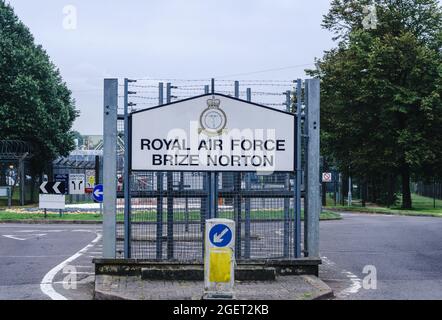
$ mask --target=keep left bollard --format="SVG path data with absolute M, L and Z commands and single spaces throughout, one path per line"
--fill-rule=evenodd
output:
M 234 299 L 234 277 L 235 255 L 234 249 L 235 247 L 235 221 L 227 219 L 210 219 L 206 221 L 205 246 L 204 269 L 204 299 Z

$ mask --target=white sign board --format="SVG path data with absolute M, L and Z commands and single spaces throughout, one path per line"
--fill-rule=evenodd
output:
M 244 101 L 220 94 L 209 94 L 165 105 L 131 113 L 131 169 L 135 171 L 168 171 L 245 171 L 290 172 L 294 170 L 295 115 L 290 113 Z
M 78 195 L 85 194 L 85 175 L 83 174 L 69 174 L 69 194 L 74 195 Z
M 322 175 L 322 182 L 332 182 L 332 173 L 328 172 L 323 172 Z
M 0 187 L 0 197 L 8 197 L 9 195 L 9 188 L 7 187 Z
M 53 209 L 64 210 L 65 208 L 65 195 L 53 194 L 40 194 L 39 197 L 39 208 L 42 209 Z

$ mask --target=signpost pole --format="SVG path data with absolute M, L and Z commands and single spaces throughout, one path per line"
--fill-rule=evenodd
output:
M 236 172 L 237 173 L 233 173 L 234 185 L 233 184 L 234 194 L 234 208 L 236 228 L 236 238 L 237 240 L 235 244 L 236 246 L 235 251 L 236 257 L 240 258 L 241 256 L 241 214 L 242 216 L 241 207 L 241 200 L 240 196 L 241 182 L 241 174 Z M 239 98 L 239 81 L 234 81 L 234 92 L 235 98 Z
M 288 258 L 289 254 L 289 245 L 290 223 L 290 198 L 284 198 L 284 214 L 283 237 L 283 256 Z M 286 99 L 286 111 L 291 113 L 291 91 L 285 91 Z M 286 174 L 285 177 L 284 187 L 288 192 L 290 189 L 290 174 Z M 294 204 L 297 201 L 295 200 Z
M 301 258 L 301 188 L 302 166 L 301 160 L 302 138 L 302 130 L 301 126 L 302 114 L 302 80 L 298 79 L 296 83 L 297 107 L 297 115 L 295 119 L 296 123 L 295 127 L 296 131 L 295 150 L 295 163 L 296 167 L 294 188 L 295 192 L 294 203 L 294 213 L 295 223 L 294 230 L 295 232 L 294 237 L 295 247 L 294 254 L 295 258 Z
M 308 142 L 307 153 L 308 157 L 307 166 L 307 199 L 306 244 L 307 249 L 306 253 L 308 257 L 319 258 L 319 218 L 321 210 L 319 161 L 320 155 L 320 139 L 319 135 L 320 131 L 320 83 L 319 79 L 311 79 L 307 81 L 308 85 L 307 96 L 307 114 Z
M 116 165 L 117 151 L 116 147 L 117 143 L 117 115 L 118 93 L 118 79 L 104 79 L 104 124 L 103 128 L 104 132 L 103 149 L 103 176 L 108 178 L 104 180 L 103 226 L 103 258 L 115 258 L 116 252 L 116 192 L 117 180 Z
M 11 208 L 12 202 L 12 187 L 8 187 L 8 208 Z
M 251 201 L 249 197 L 245 201 L 245 228 L 244 233 L 245 237 L 244 252 L 244 257 L 248 260 L 251 256 L 251 223 L 250 225 L 251 219 Z M 246 177 L 245 186 L 246 190 L 250 190 L 251 188 L 251 173 L 246 173 Z M 246 97 L 247 101 L 251 102 L 251 88 L 247 88 L 246 91 Z
M 172 172 L 167 172 L 167 194 L 168 192 L 167 199 L 167 258 L 172 259 L 174 255 L 173 230 L 174 228 L 173 205 L 173 198 L 171 194 L 173 190 L 173 176 Z M 166 102 L 168 105 L 171 101 L 171 90 L 172 88 L 171 83 L 166 83 Z
M 157 172 L 157 189 L 158 193 L 157 202 L 157 210 L 156 241 L 156 259 L 162 259 L 163 253 L 163 213 L 163 195 L 162 197 L 163 189 L 163 172 Z M 163 82 L 159 82 L 159 105 L 164 105 L 164 86 Z
M 131 258 L 131 191 L 130 180 L 129 157 L 129 121 L 128 104 L 129 106 L 128 97 L 128 87 L 129 81 L 126 77 L 124 80 L 124 143 L 125 147 L 124 158 L 124 199 L 125 199 L 124 204 L 124 253 L 125 260 Z

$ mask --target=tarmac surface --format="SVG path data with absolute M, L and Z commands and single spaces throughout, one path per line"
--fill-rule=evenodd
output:
M 355 214 L 343 213 L 343 220 L 331 221 L 320 222 L 321 255 L 324 263 L 320 267 L 320 278 L 332 288 L 337 299 L 442 299 L 442 218 Z M 92 299 L 94 277 L 92 259 L 101 256 L 101 225 L 39 224 L 0 224 L 0 299 Z M 282 236 L 280 230 L 274 230 L 272 237 Z M 270 230 L 267 225 L 266 232 Z M 77 280 L 75 286 L 73 280 Z

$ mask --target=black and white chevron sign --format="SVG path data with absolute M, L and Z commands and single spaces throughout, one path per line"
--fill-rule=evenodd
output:
M 44 181 L 40 186 L 40 190 L 42 194 L 66 194 L 66 187 L 65 182 L 52 182 Z

